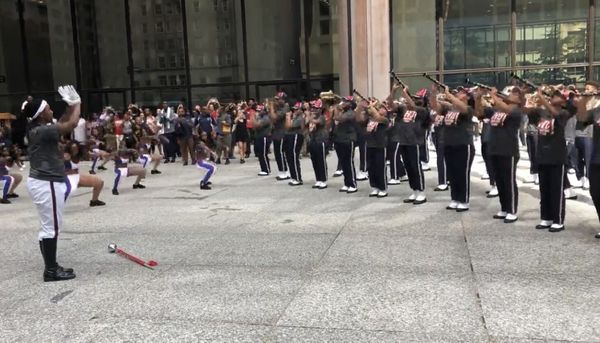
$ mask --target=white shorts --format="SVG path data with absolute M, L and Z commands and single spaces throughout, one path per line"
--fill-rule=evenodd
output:
M 128 168 L 126 167 L 124 168 L 119 168 L 117 169 L 121 172 L 120 173 L 121 178 L 126 178 L 128 175 Z
M 67 186 L 67 190 L 69 193 L 68 195 L 69 197 L 74 194 L 78 187 L 80 179 L 80 174 L 73 174 L 71 175 L 67 175 L 67 179 L 69 183 Z
M 149 165 L 152 159 L 150 155 L 148 154 L 142 154 L 138 159 L 138 163 L 139 163 L 145 168 Z
M 36 207 L 40 219 L 41 225 L 39 232 L 38 240 L 56 238 L 62 228 L 62 223 L 65 200 L 66 184 L 63 182 L 55 182 L 39 180 L 29 177 L 27 181 L 27 187 L 31 198 Z

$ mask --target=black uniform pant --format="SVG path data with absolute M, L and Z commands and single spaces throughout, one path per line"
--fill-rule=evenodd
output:
M 392 180 L 397 180 L 406 175 L 406 172 L 401 153 L 401 145 L 397 142 L 393 142 L 388 145 L 387 153 L 390 164 L 390 175 Z
M 273 143 L 275 159 L 278 167 L 278 171 L 281 172 L 287 172 L 288 168 L 287 167 L 286 161 L 284 153 L 284 146 L 283 139 L 273 139 Z
M 591 161 L 593 150 L 593 139 L 588 137 L 576 137 L 575 140 L 574 161 L 573 165 L 576 172 L 576 176 L 578 180 L 585 176 L 589 178 L 589 170 L 591 167 Z
M 514 156 L 508 156 L 492 155 L 490 158 L 490 166 L 496 176 L 496 185 L 498 189 L 499 199 L 501 207 L 501 211 L 516 215 L 518 208 L 518 189 L 516 181 L 516 175 L 517 165 L 519 158 Z
M 419 145 L 420 153 L 420 161 L 424 163 L 429 163 L 429 146 L 428 142 L 429 132 L 428 130 L 425 135 L 425 139 L 423 143 L 424 144 Z
M 446 145 L 444 148 L 444 158 L 446 162 L 448 180 L 449 180 L 451 191 L 451 200 L 461 203 L 469 203 L 470 193 L 470 178 L 471 168 L 475 153 L 474 145 Z
M 537 135 L 527 134 L 526 137 L 527 146 L 527 150 L 530 162 L 530 174 L 537 174 L 538 172 L 538 166 L 536 154 L 537 144 L 537 139 L 538 141 Z
M 165 157 L 167 159 L 175 159 L 177 152 L 179 149 L 176 138 L 174 134 L 175 133 L 166 133 L 165 132 L 164 137 L 168 139 L 168 142 L 164 143 L 163 145 Z
M 409 185 L 413 191 L 424 191 L 425 187 L 424 175 L 421 163 L 422 162 L 421 155 L 422 151 L 419 145 L 402 145 L 400 147 L 401 153 L 409 180 Z
M 438 185 L 447 185 L 448 181 L 447 179 L 446 166 L 444 158 L 444 146 L 440 140 L 439 133 L 433 132 L 432 135 L 433 141 L 436 151 L 437 156 L 436 157 L 436 161 L 438 176 Z
M 270 162 L 268 155 L 271 142 L 270 137 L 255 137 L 254 148 L 255 154 L 259 161 L 260 167 L 262 172 L 271 173 Z
M 345 143 L 335 142 L 335 148 L 339 163 L 342 169 L 344 178 L 344 186 L 349 187 L 356 188 L 356 174 L 355 169 L 354 158 L 355 142 Z
M 326 159 L 327 155 L 327 144 L 324 142 L 317 142 L 311 140 L 309 143 L 308 148 L 314 171 L 316 180 L 318 182 L 327 182 L 327 163 Z
M 590 192 L 594 205 L 596 209 L 599 220 L 600 220 L 600 164 L 591 164 L 589 172 Z
M 367 145 L 365 137 L 361 137 L 359 136 L 357 143 L 359 150 L 359 169 L 362 173 L 367 172 L 368 167 L 367 164 Z
M 486 143 L 482 142 L 481 145 L 481 149 L 482 157 L 484 161 L 486 170 L 489 177 L 489 181 L 491 186 L 496 186 L 496 183 L 495 168 L 492 167 L 491 158 L 489 152 L 489 144 L 485 142 Z
M 302 182 L 302 178 L 300 164 L 300 152 L 305 137 L 301 134 L 292 134 L 284 136 L 284 146 L 285 158 L 288 166 L 292 180 L 294 180 Z
M 565 164 L 555 165 L 544 165 L 540 164 L 538 167 L 539 178 L 540 198 L 540 204 L 541 220 L 550 221 L 556 224 L 563 224 L 565 216 L 564 178 L 565 174 Z
M 387 182 L 386 159 L 386 148 L 367 147 L 367 166 L 370 186 L 375 189 L 382 191 L 387 191 Z

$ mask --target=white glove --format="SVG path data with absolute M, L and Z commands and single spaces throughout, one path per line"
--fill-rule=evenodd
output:
M 81 104 L 81 99 L 79 95 L 76 91 L 73 86 L 69 85 L 65 85 L 67 86 L 60 86 L 58 89 L 59 94 L 62 96 L 62 100 L 64 101 L 70 106 Z

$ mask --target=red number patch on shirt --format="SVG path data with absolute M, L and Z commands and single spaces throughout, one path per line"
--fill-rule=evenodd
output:
M 554 119 L 548 120 L 544 119 L 539 122 L 537 127 L 538 129 L 538 134 L 546 136 L 547 135 L 551 135 L 555 132 L 553 132 L 554 124 Z
M 442 125 L 444 120 L 444 117 L 440 115 L 436 115 L 434 118 L 434 126 L 437 126 L 435 127 Z
M 449 111 L 446 115 L 444 121 L 445 125 L 449 126 L 457 124 L 460 114 L 459 112 L 453 111 Z
M 417 116 L 417 112 L 415 111 L 409 110 L 408 112 L 407 110 L 403 117 L 403 121 L 406 123 L 410 123 L 415 122 Z
M 367 132 L 372 133 L 370 132 L 375 132 L 377 128 L 378 124 L 378 122 L 373 121 L 369 121 L 367 125 Z
M 495 127 L 499 127 L 504 125 L 504 121 L 505 121 L 508 115 L 506 113 L 502 112 L 495 112 L 490 121 L 490 125 Z

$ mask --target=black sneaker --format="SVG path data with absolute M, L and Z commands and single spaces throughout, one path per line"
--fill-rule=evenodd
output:
M 211 190 L 212 188 L 207 184 L 201 184 L 200 187 L 200 189 L 205 190 Z
M 3 198 L 1 199 L 0 200 L 0 204 L 12 204 L 10 203 L 12 202 L 7 199 Z
M 14 193 L 9 193 L 8 195 L 7 193 L 7 198 L 9 199 L 14 198 L 18 198 L 19 196 L 18 194 Z
M 174 157 L 172 158 L 171 158 L 170 162 L 173 163 L 177 162 L 176 161 L 176 158 Z
M 162 172 L 158 170 L 154 169 L 152 171 L 151 169 L 151 174 L 161 174 Z
M 186 160 L 184 163 L 183 161 L 183 166 L 187 166 L 188 164 L 188 163 Z
M 552 225 L 549 229 L 549 232 L 555 233 L 560 232 L 564 230 L 565 230 L 564 224 L 563 226 L 559 227 L 552 227 Z
M 539 224 L 535 226 L 535 229 L 540 230 L 550 229 L 551 226 L 549 224 L 548 226 Z
M 66 268 L 61 266 L 57 264 L 57 268 L 58 268 L 68 273 L 72 273 L 75 271 L 71 268 Z
M 92 207 L 100 206 L 104 206 L 106 204 L 102 201 L 98 200 L 91 200 L 89 206 Z
M 226 159 L 224 164 L 227 165 L 231 164 L 230 163 L 230 159 L 228 159 L 230 158 Z
M 596 234 L 595 237 L 595 238 L 600 239 L 600 232 Z
M 89 173 L 90 175 L 94 175 L 97 173 L 93 170 L 90 170 Z
M 103 166 L 99 166 L 98 169 L 99 170 L 103 170 L 103 171 L 107 170 L 107 168 Z
M 221 164 L 221 160 L 219 159 L 217 159 L 215 163 L 218 165 L 220 165 Z
M 241 159 L 240 162 L 240 164 L 244 164 L 245 163 L 245 159 Z
M 44 271 L 43 276 L 43 278 L 44 282 L 48 282 L 68 280 L 75 278 L 76 276 L 72 270 L 69 272 L 65 269 L 61 268 L 63 267 L 58 266 L 58 267 Z
M 133 187 L 133 189 L 145 189 L 146 187 L 144 185 L 140 184 L 134 184 Z
M 163 164 L 167 164 L 171 162 L 170 161 L 169 159 L 165 159 L 163 162 Z
M 119 195 L 119 193 L 117 189 L 113 189 L 112 192 L 113 195 Z

